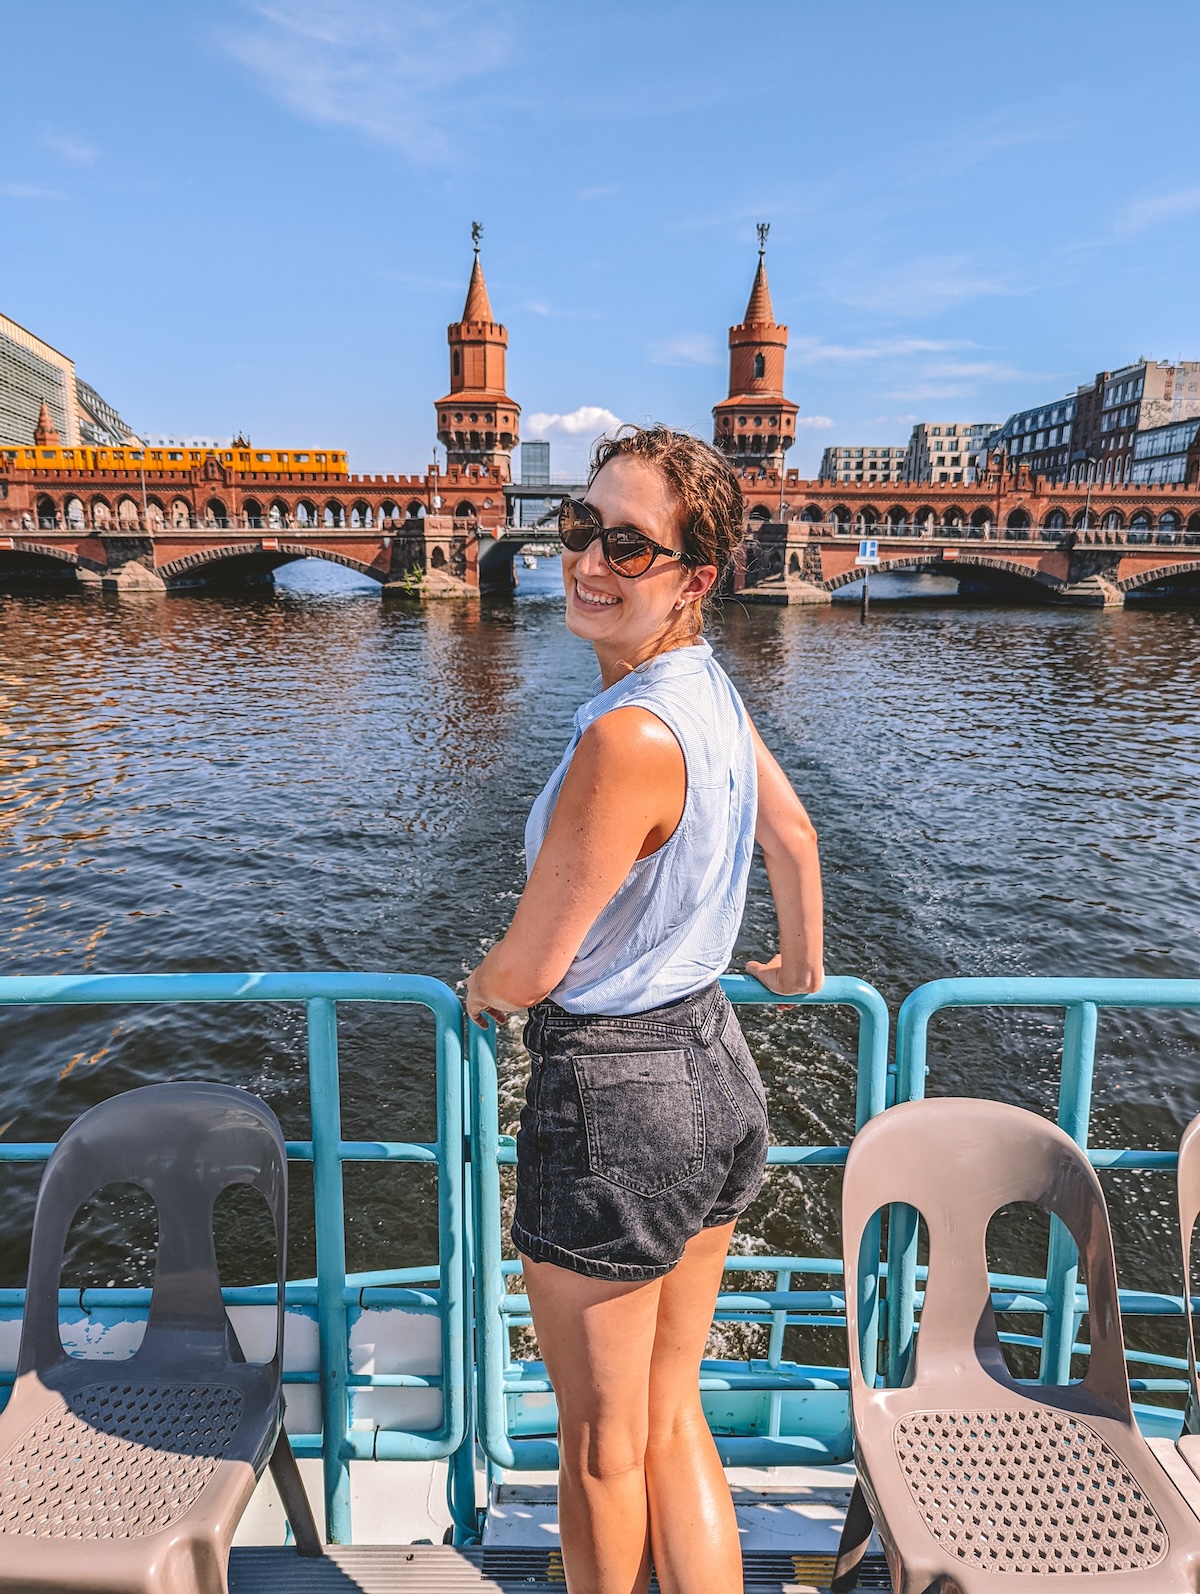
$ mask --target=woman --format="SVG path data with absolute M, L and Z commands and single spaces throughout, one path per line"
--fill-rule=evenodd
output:
M 564 1565 L 571 1594 L 640 1594 L 649 1584 L 651 1553 L 663 1594 L 727 1594 L 743 1585 L 733 1503 L 699 1403 L 698 1371 L 734 1225 L 762 1185 L 767 1141 L 766 1097 L 732 1009 L 716 982 L 734 950 L 755 840 L 762 847 L 779 922 L 779 953 L 746 969 L 777 994 L 816 991 L 822 980 L 821 886 L 814 829 L 702 636 L 702 607 L 741 538 L 743 506 L 735 475 L 718 452 L 689 436 L 658 426 L 631 430 L 598 445 L 586 498 L 560 509 L 568 628 L 592 643 L 600 666 L 599 693 L 579 709 L 567 754 L 532 809 L 526 831 L 528 881 L 509 930 L 467 979 L 467 1010 L 476 1023 L 530 1009 L 525 1035 L 533 1066 L 520 1126 L 514 1242 L 520 1254 L 538 1342 L 557 1396 L 560 1446 L 559 1513 Z

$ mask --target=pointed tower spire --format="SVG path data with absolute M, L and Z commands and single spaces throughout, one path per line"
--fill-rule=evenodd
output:
M 462 322 L 493 322 L 493 317 L 480 262 L 480 242 L 483 229 L 481 224 L 472 222 L 472 237 L 474 249 L 474 259 L 462 318 Z
M 728 396 L 714 407 L 714 442 L 743 469 L 782 468 L 784 453 L 794 443 L 797 405 L 784 396 L 784 364 L 789 329 L 775 322 L 765 268 L 765 246 L 770 224 L 758 224 L 758 262 L 744 320 L 729 330 L 730 371 Z
M 759 223 L 758 227 L 759 243 L 759 257 L 757 269 L 743 322 L 744 325 L 775 324 L 765 267 L 765 253 L 766 239 L 769 232 L 769 223 Z
M 52 447 L 61 445 L 61 438 L 52 418 L 47 404 L 44 399 L 41 404 L 33 441 L 37 446 Z
M 480 261 L 481 224 L 472 222 L 474 256 L 462 319 L 448 327 L 450 354 L 450 392 L 437 402 L 438 439 L 446 447 L 448 472 L 457 469 L 471 475 L 473 468 L 497 474 L 501 481 L 511 480 L 511 452 L 518 440 L 520 407 L 506 393 L 507 329 L 494 320 Z

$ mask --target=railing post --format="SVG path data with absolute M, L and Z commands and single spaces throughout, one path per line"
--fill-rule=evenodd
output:
M 1070 1379 L 1071 1353 L 1079 1321 L 1076 1306 L 1078 1259 L 1076 1246 L 1064 1224 L 1052 1214 L 1047 1259 L 1046 1289 L 1050 1302 L 1045 1321 L 1039 1381 L 1049 1384 L 1066 1384 Z M 1070 1004 L 1065 1015 L 1057 1124 L 1083 1149 L 1087 1147 L 1098 1016 L 1097 1004 L 1088 1001 Z
M 858 1042 L 855 1132 L 887 1107 L 888 1068 L 888 1013 L 881 997 L 875 1003 L 859 1003 L 857 1011 L 859 1029 Z M 871 1219 L 863 1235 L 855 1279 L 843 1278 L 843 1291 L 856 1290 L 858 1303 L 859 1353 L 864 1378 L 870 1386 L 877 1375 L 880 1329 L 880 1307 L 879 1272 L 881 1221 L 878 1215 Z M 871 1267 L 865 1270 L 862 1265 L 863 1254 L 871 1257 Z
M 345 1304 L 346 1270 L 343 1186 L 340 1152 L 341 1132 L 335 1001 L 328 998 L 311 998 L 306 1001 L 313 1156 L 318 1322 L 321 1373 L 322 1449 L 327 1541 L 337 1544 L 352 1542 L 349 1467 L 345 1452 L 349 1421 L 347 1316 Z

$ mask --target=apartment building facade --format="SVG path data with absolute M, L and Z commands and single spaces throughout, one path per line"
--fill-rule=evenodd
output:
M 930 423 L 914 425 L 906 451 L 905 478 L 911 482 L 973 482 L 986 464 L 987 441 L 996 428 L 996 422 Z
M 864 446 L 828 447 L 823 452 L 820 470 L 820 480 L 864 483 L 903 482 L 907 452 L 906 446 Z

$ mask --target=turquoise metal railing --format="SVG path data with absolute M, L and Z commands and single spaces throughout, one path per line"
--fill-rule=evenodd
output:
M 718 1431 L 717 1445 L 725 1465 L 819 1464 L 848 1458 L 850 1447 L 845 1368 L 802 1367 L 782 1363 L 783 1335 L 788 1326 L 844 1325 L 840 1259 L 751 1256 L 729 1257 L 727 1271 L 774 1275 L 774 1290 L 721 1293 L 717 1303 L 716 1320 L 760 1323 L 769 1327 L 768 1358 L 758 1363 L 705 1362 L 701 1382 L 711 1423 L 714 1404 L 725 1403 L 730 1420 L 713 1423 L 722 1431 L 747 1418 L 747 1396 L 768 1395 L 765 1433 L 756 1419 L 743 1434 Z M 551 1469 L 558 1465 L 550 1387 L 540 1363 L 516 1364 L 510 1353 L 510 1333 L 529 1323 L 527 1297 L 506 1291 L 506 1279 L 519 1271 L 519 1264 L 502 1260 L 500 1167 L 515 1163 L 515 1141 L 499 1136 L 495 1036 L 473 1027 L 467 1044 L 471 1086 L 471 1180 L 475 1242 L 476 1417 L 480 1444 L 494 1467 L 523 1470 Z M 726 976 L 721 982 L 733 1003 L 850 1007 L 858 1017 L 856 1128 L 886 1105 L 889 1023 L 885 1001 L 872 986 L 850 977 L 830 977 L 816 996 L 779 998 L 746 976 Z M 773 1145 L 767 1160 L 773 1164 L 827 1168 L 844 1164 L 848 1147 Z M 862 1283 L 863 1360 L 873 1368 L 878 1334 L 878 1278 L 868 1275 Z M 781 1408 L 788 1396 L 804 1398 L 808 1432 L 784 1434 L 780 1431 Z M 522 1437 L 515 1408 L 532 1400 L 540 1403 L 531 1420 L 542 1431 Z M 792 1290 L 793 1277 L 826 1277 L 839 1286 L 820 1290 Z
M 928 1028 L 934 1015 L 947 1009 L 994 1007 L 1050 1008 L 1064 1011 L 1057 1123 L 1078 1145 L 1087 1150 L 1099 1010 L 1104 1009 L 1200 1009 L 1200 980 L 1029 978 L 949 978 L 927 983 L 909 994 L 901 1007 L 896 1026 L 895 1101 L 922 1099 L 928 1072 Z M 1075 1342 L 1080 1319 L 1086 1308 L 1086 1293 L 1078 1286 L 1076 1249 L 1064 1225 L 1051 1219 L 1046 1279 L 992 1277 L 995 1309 L 1034 1312 L 1044 1316 L 1043 1336 L 1002 1335 L 1006 1341 L 1041 1348 L 1039 1381 L 1059 1384 L 1069 1381 L 1072 1355 L 1087 1351 Z M 910 1207 L 893 1208 L 889 1221 L 886 1380 L 893 1385 L 902 1381 L 912 1349 L 921 1297 L 916 1287 L 924 1271 L 917 1268 L 917 1216 Z M 1175 1152 L 1125 1148 L 1087 1151 L 1096 1168 L 1173 1172 L 1178 1162 Z M 1121 1290 L 1122 1317 L 1183 1316 L 1183 1298 L 1153 1292 Z M 1129 1350 L 1129 1363 L 1178 1370 L 1177 1378 L 1132 1380 L 1134 1391 L 1187 1392 L 1185 1360 Z M 1144 1431 L 1178 1432 L 1178 1415 L 1159 1407 L 1142 1407 L 1137 1412 Z
M 288 1144 L 289 1158 L 313 1163 L 317 1277 L 286 1286 L 288 1309 L 316 1316 L 320 1369 L 284 1374 L 286 1384 L 319 1386 L 322 1432 L 292 1436 L 297 1453 L 323 1459 L 327 1535 L 334 1542 L 350 1542 L 349 1462 L 449 1458 L 449 1501 L 460 1540 L 476 1533 L 475 1432 L 491 1466 L 521 1470 L 556 1466 L 551 1388 L 539 1363 L 513 1361 L 510 1335 L 529 1322 L 527 1299 L 506 1286 L 520 1266 L 501 1257 L 500 1169 L 515 1162 L 515 1142 L 498 1134 L 495 1034 L 468 1024 L 464 1058 L 462 1006 L 448 986 L 420 976 L 347 974 L 231 974 L 0 979 L 0 1005 L 270 1001 L 304 1003 L 308 1022 L 311 1140 Z M 723 1290 L 715 1320 L 767 1327 L 768 1353 L 756 1361 L 705 1361 L 700 1386 L 724 1464 L 797 1464 L 843 1460 L 850 1452 L 845 1367 L 800 1366 L 782 1359 L 787 1328 L 845 1325 L 845 1301 L 841 1259 L 749 1255 L 728 1258 L 727 1273 L 767 1275 L 770 1287 Z M 815 997 L 780 999 L 744 976 L 722 981 L 734 1003 L 850 1007 L 858 1018 L 856 1127 L 895 1101 L 924 1095 L 930 1019 L 949 1007 L 1041 1007 L 1065 1011 L 1058 1122 L 1082 1147 L 1087 1145 L 1098 1013 L 1101 1008 L 1200 1008 L 1200 981 L 946 980 L 919 987 L 900 1008 L 894 1071 L 888 1072 L 888 1008 L 875 988 L 852 978 L 831 978 Z M 434 1143 L 342 1140 L 336 1010 L 339 1002 L 398 1002 L 423 1004 L 436 1020 L 437 1137 Z M 373 1161 L 434 1165 L 438 1175 L 439 1246 L 436 1264 L 347 1277 L 342 1182 L 344 1164 Z M 888 1264 L 864 1269 L 860 1281 L 861 1356 L 873 1377 L 880 1340 L 886 1337 L 885 1380 L 901 1379 L 918 1328 L 924 1270 L 916 1267 L 916 1225 L 907 1208 L 891 1214 Z M 1039 1313 L 1046 1324 L 1042 1335 L 1001 1334 L 1006 1342 L 1040 1349 L 1043 1381 L 1067 1380 L 1083 1307 L 1070 1238 L 1052 1224 L 1045 1278 L 992 1275 L 996 1310 Z M 440 1375 L 352 1372 L 347 1341 L 359 1313 L 385 1306 L 436 1316 L 441 1348 Z M 438 1389 L 442 1421 L 436 1430 L 353 1425 L 350 1406 L 358 1391 L 389 1388 Z M 1129 1349 L 1133 1391 L 1181 1394 L 1187 1386 L 1183 1359 Z M 148 1290 L 63 1291 L 62 1305 L 120 1318 L 146 1311 Z M 1129 1148 L 1088 1152 L 1096 1167 L 1172 1171 L 1174 1152 Z M 770 1163 L 814 1168 L 844 1165 L 848 1146 L 772 1146 Z M 1121 1290 L 1121 1311 L 1131 1317 L 1180 1316 L 1185 1303 L 1171 1294 Z M 44 1162 L 53 1145 L 0 1143 L 0 1163 Z M 1177 1432 L 1179 1413 L 1141 1405 L 1138 1420 L 1150 1432 Z M 272 1286 L 226 1291 L 232 1308 L 271 1304 Z M 0 1322 L 20 1314 L 23 1291 L 0 1291 Z M 464 1128 L 469 1129 L 470 1204 L 464 1203 Z M 878 1257 L 878 1234 L 864 1246 L 864 1255 Z M 468 1333 L 467 1308 L 474 1299 L 474 1333 Z
M 0 1006 L 263 1002 L 302 1002 L 306 1008 L 311 1139 L 287 1144 L 289 1160 L 312 1163 L 317 1279 L 286 1287 L 288 1306 L 315 1309 L 319 1335 L 321 1433 L 293 1437 L 296 1453 L 322 1457 L 327 1538 L 333 1543 L 351 1542 L 349 1462 L 362 1459 L 429 1460 L 449 1456 L 461 1446 L 466 1429 L 467 1387 L 463 1195 L 462 1012 L 457 996 L 433 978 L 393 974 L 236 973 L 133 976 L 0 977 Z M 426 1007 L 435 1019 L 436 1142 L 342 1140 L 336 1006 L 344 1002 L 408 1003 Z M 346 1163 L 428 1164 L 438 1169 L 438 1265 L 347 1278 L 342 1169 Z M 350 1373 L 349 1332 L 358 1311 L 382 1306 L 437 1314 L 440 1323 L 441 1375 Z M 354 1429 L 349 1422 L 352 1389 L 435 1386 L 441 1393 L 441 1420 L 437 1429 Z M 146 1310 L 149 1291 L 64 1291 L 63 1304 L 90 1310 Z M 0 1144 L 0 1163 L 45 1161 L 53 1144 Z M 226 1301 L 233 1306 L 272 1303 L 275 1287 L 226 1291 Z M 20 1311 L 23 1291 L 0 1291 L 0 1311 Z M 285 1375 L 285 1385 L 314 1381 L 312 1375 Z

